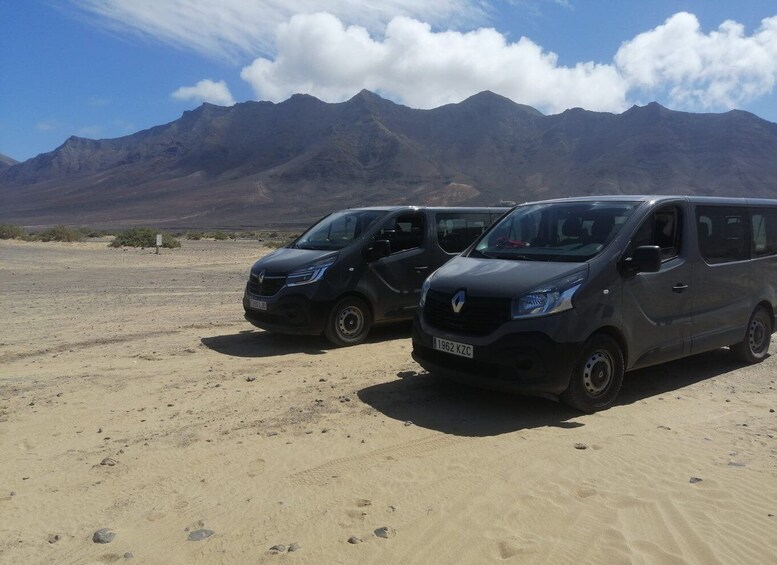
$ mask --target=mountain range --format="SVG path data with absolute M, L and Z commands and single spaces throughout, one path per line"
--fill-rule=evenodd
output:
M 307 95 L 295 95 L 282 103 L 246 102 L 227 107 L 204 104 L 175 121 L 120 138 L 99 140 L 72 137 L 53 151 L 20 163 L 0 157 L 0 222 L 36 226 L 61 223 L 93 226 L 246 227 L 305 225 L 334 209 L 388 204 L 477 205 L 589 194 L 686 194 L 777 198 L 777 124 L 739 110 L 718 114 L 698 114 L 672 111 L 654 102 L 616 114 L 573 109 L 551 116 L 487 91 L 460 102 L 428 110 L 411 109 L 364 90 L 344 103 L 327 103 Z

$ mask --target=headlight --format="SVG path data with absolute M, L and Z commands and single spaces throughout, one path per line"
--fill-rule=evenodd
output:
M 335 257 L 330 257 L 307 266 L 291 273 L 287 277 L 286 285 L 290 287 L 313 283 L 321 279 L 326 271 L 335 261 Z
M 421 290 L 419 305 L 420 308 L 424 307 L 426 301 L 426 297 L 431 285 L 431 280 L 432 276 L 431 275 L 425 279 L 422 285 Z
M 579 271 L 563 278 L 552 281 L 525 294 L 512 300 L 512 318 L 517 319 L 537 317 L 561 312 L 572 308 L 572 297 L 586 279 L 586 271 Z

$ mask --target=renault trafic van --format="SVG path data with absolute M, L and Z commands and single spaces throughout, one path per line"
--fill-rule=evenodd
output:
M 246 319 L 257 327 L 276 332 L 294 334 L 323 334 L 336 346 L 352 345 L 363 341 L 374 324 L 411 319 L 418 302 L 421 284 L 428 275 L 464 249 L 509 209 L 505 208 L 455 208 L 395 206 L 343 210 L 330 214 L 311 227 L 292 243 L 265 256 L 251 267 L 243 301 Z
M 617 398 L 624 372 L 726 346 L 747 363 L 757 363 L 767 357 L 777 309 L 777 200 L 654 196 L 614 196 L 555 200 L 523 204 L 513 209 L 460 256 L 445 264 L 424 282 L 412 334 L 414 358 L 425 370 L 476 385 L 558 398 L 577 409 L 588 412 L 610 406 Z

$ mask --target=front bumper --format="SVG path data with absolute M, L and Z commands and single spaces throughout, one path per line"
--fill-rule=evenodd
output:
M 480 387 L 526 394 L 557 397 L 568 387 L 572 368 L 582 349 L 583 343 L 559 343 L 540 331 L 509 331 L 489 336 L 466 336 L 438 330 L 426 324 L 423 317 L 423 312 L 419 310 L 415 318 L 412 336 L 413 347 L 412 356 L 425 370 L 463 383 Z M 473 359 L 465 358 L 433 349 L 433 336 L 473 345 Z
M 255 326 L 265 330 L 287 334 L 310 335 L 320 335 L 324 330 L 331 307 L 331 301 L 315 301 L 301 294 L 276 297 L 253 297 L 265 302 L 267 306 L 266 310 L 258 310 L 250 307 L 248 290 L 246 289 L 243 299 L 243 304 L 246 320 Z

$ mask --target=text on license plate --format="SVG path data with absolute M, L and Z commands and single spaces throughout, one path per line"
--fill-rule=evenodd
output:
M 251 308 L 259 310 L 267 310 L 267 302 L 263 300 L 253 299 L 255 298 L 249 298 L 249 304 Z
M 473 358 L 473 345 L 465 344 L 444 339 L 433 337 L 433 349 L 468 358 Z

